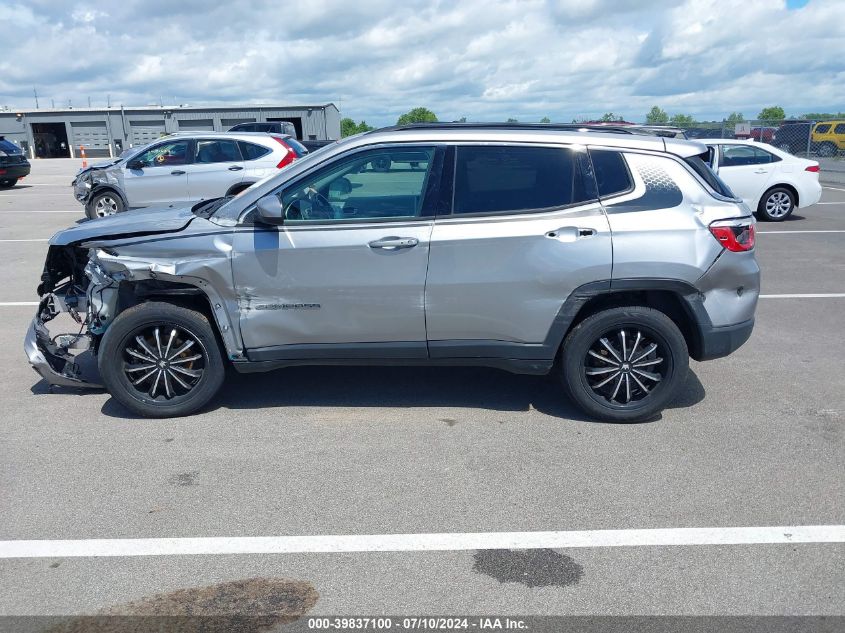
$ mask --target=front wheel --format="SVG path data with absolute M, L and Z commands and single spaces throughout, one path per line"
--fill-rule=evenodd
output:
M 779 222 L 786 220 L 792 213 L 795 207 L 795 195 L 789 190 L 782 187 L 776 187 L 766 192 L 762 197 L 758 205 L 757 214 L 759 218 L 766 221 Z
M 106 217 L 123 211 L 125 207 L 122 200 L 117 194 L 110 192 L 104 192 L 93 197 L 86 206 L 86 214 L 89 219 L 95 219 L 101 217 Z
M 673 321 L 661 312 L 648 307 L 634 306 L 604 310 L 587 318 L 576 326 L 566 337 L 561 352 L 561 364 L 563 384 L 573 401 L 591 417 L 612 422 L 636 422 L 650 419 L 661 411 L 682 385 L 688 368 L 688 350 L 685 339 Z
M 171 417 L 187 415 L 195 412 L 206 404 L 221 387 L 225 373 L 221 354 L 212 326 L 204 315 L 198 312 L 163 302 L 148 302 L 129 308 L 117 316 L 104 335 L 98 354 L 98 365 L 104 384 L 112 396 L 131 411 L 146 417 Z

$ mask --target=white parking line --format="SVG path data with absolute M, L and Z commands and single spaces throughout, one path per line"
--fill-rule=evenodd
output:
M 759 299 L 784 299 L 807 298 L 841 298 L 845 297 L 845 293 L 820 293 L 816 294 L 760 294 Z
M 818 205 L 845 205 L 845 201 L 834 201 L 830 202 L 818 202 L 814 204 Z
M 65 192 L 63 193 L 39 193 L 38 195 L 39 197 L 54 196 L 62 196 L 66 197 L 74 195 L 70 192 Z M 20 197 L 19 193 L 5 193 L 0 195 L 0 197 Z
M 62 213 L 71 213 L 83 216 L 84 212 L 81 208 L 77 210 L 26 210 L 8 209 L 4 209 L 0 210 L 0 214 L 24 213 L 29 214 L 39 214 Z
M 841 230 L 815 230 L 805 229 L 807 230 L 802 230 L 762 231 L 756 231 L 756 235 L 765 234 L 787 234 L 810 233 L 845 233 L 845 229 Z
M 823 190 L 824 189 L 839 191 L 845 191 L 845 188 L 832 187 L 828 186 L 823 186 Z
M 40 302 L 0 302 L 0 307 L 24 306 L 38 306 Z
M 0 242 L 45 242 L 49 241 L 49 238 L 33 238 L 29 239 L 0 239 Z
M 0 558 L 89 557 L 187 555 L 315 553 L 455 551 L 487 549 L 589 548 L 610 547 L 732 545 L 788 544 L 801 543 L 845 543 L 845 525 L 823 525 L 819 526 L 788 526 L 598 530 L 576 531 L 461 533 L 284 536 L 266 537 L 222 537 L 55 540 L 22 540 L 0 541 Z

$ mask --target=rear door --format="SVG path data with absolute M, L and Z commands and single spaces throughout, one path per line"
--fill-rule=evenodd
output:
M 432 233 L 431 250 L 425 297 L 430 357 L 553 358 L 558 343 L 550 344 L 554 322 L 565 300 L 576 287 L 592 281 L 611 279 L 612 251 L 608 221 L 597 198 L 588 152 L 564 146 L 461 144 L 451 149 L 445 174 L 454 173 L 453 198 L 444 199 Z
M 756 210 L 758 201 L 776 172 L 780 158 L 763 149 L 752 145 L 730 144 L 719 144 L 718 149 L 718 162 L 716 171 L 733 192 L 743 199 L 750 208 Z
M 130 207 L 139 207 L 184 204 L 188 201 L 188 191 L 187 168 L 192 159 L 192 141 L 185 139 L 157 143 L 129 162 L 139 161 L 143 166 L 133 170 L 124 165 L 122 170 L 124 190 Z
M 281 187 L 276 193 L 281 199 L 286 217 L 282 227 L 254 226 L 252 230 L 235 232 L 233 262 L 235 286 L 238 290 L 242 336 L 251 360 L 274 360 L 304 358 L 426 358 L 424 292 L 435 197 L 443 151 L 432 146 L 385 146 L 347 153 Z
M 188 174 L 188 186 L 189 198 L 192 203 L 202 200 L 220 197 L 225 195 L 242 181 L 244 176 L 244 163 L 237 141 L 233 139 L 201 139 L 194 140 L 194 158 L 192 164 L 186 167 Z

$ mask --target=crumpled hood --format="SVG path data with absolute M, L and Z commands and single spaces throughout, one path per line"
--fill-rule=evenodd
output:
M 146 208 L 129 211 L 81 223 L 80 225 L 63 230 L 53 235 L 49 243 L 54 246 L 61 246 L 98 239 L 108 239 L 176 232 L 186 228 L 195 217 L 190 207 L 178 208 Z
M 120 158 L 116 158 L 111 160 L 92 164 L 86 168 L 80 169 L 77 173 L 74 178 L 74 182 L 81 176 L 89 173 L 93 171 L 104 170 L 109 168 L 123 161 L 124 160 Z

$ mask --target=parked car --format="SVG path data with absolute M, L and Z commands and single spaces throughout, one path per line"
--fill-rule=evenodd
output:
M 753 141 L 729 140 L 706 140 L 707 145 L 713 150 L 711 164 L 723 181 L 756 213 L 758 218 L 769 221 L 785 221 L 795 209 L 815 204 L 820 198 L 822 191 L 819 181 L 820 166 L 817 161 L 799 158 L 769 145 L 762 145 Z
M 840 151 L 845 150 L 845 121 L 828 121 L 815 124 L 812 131 L 812 145 L 820 156 L 827 157 L 832 157 L 838 154 Z
M 754 221 L 748 209 L 706 165 L 707 146 L 684 140 L 546 126 L 405 125 L 358 135 L 304 158 L 239 195 L 179 209 L 117 215 L 62 231 L 51 239 L 39 292 L 40 304 L 24 343 L 32 366 L 50 383 L 77 386 L 102 382 L 116 400 L 143 416 L 182 416 L 201 409 L 222 386 L 227 365 L 243 373 L 309 364 L 400 364 L 492 366 L 517 373 L 556 374 L 573 402 L 590 416 L 615 422 L 650 419 L 682 390 L 690 356 L 701 361 L 731 354 L 752 332 L 760 274 L 754 251 Z M 56 333 L 52 319 L 67 310 L 83 325 L 69 334 Z M 81 354 L 95 355 L 100 377 L 86 376 Z
M 267 122 L 255 122 L 238 124 L 230 128 L 228 132 L 259 132 L 275 134 L 282 134 L 297 138 L 296 130 L 293 123 L 286 121 L 271 121 Z M 299 139 L 299 142 L 310 151 L 315 151 L 325 146 L 337 142 L 334 140 Z
M 155 206 L 185 206 L 204 200 L 238 194 L 259 180 L 288 165 L 309 152 L 291 136 L 248 133 L 180 133 L 167 136 L 119 159 L 94 165 L 79 172 L 72 183 L 75 196 L 85 207 L 87 216 L 92 219 L 111 215 L 128 209 Z
M 750 138 L 756 142 L 771 143 L 775 132 L 777 128 L 773 127 L 764 126 L 762 127 L 752 127 Z
M 0 188 L 7 188 L 12 187 L 21 179 L 30 174 L 31 167 L 25 155 L 17 145 L 0 136 Z
M 812 123 L 803 121 L 785 121 L 774 133 L 772 137 L 771 144 L 781 151 L 796 155 L 801 154 L 806 154 L 812 150 L 811 137 Z

